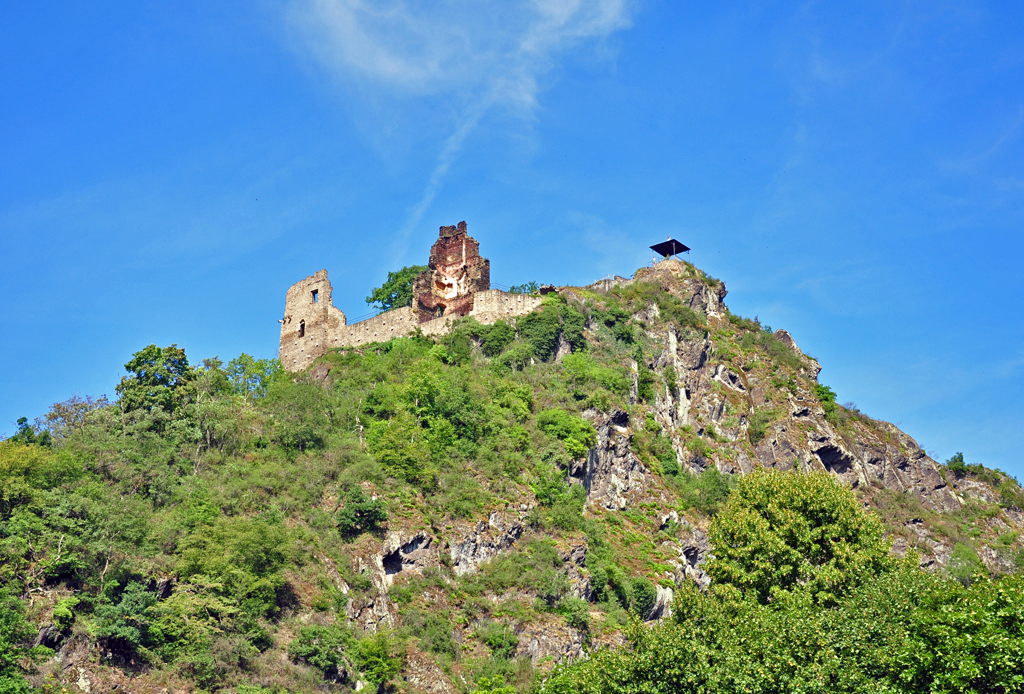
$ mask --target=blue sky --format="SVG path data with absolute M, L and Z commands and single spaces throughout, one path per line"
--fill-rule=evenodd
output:
M 691 261 L 727 283 L 731 310 L 788 330 L 824 367 L 820 379 L 872 416 L 898 423 L 940 460 L 955 452 L 1022 477 L 1024 297 L 1024 4 L 975 2 L 751 3 L 729 5 L 643 0 L 434 1 L 295 0 L 270 2 L 9 4 L 0 11 L 0 300 L 0 432 L 13 433 L 17 416 L 33 418 L 72 394 L 111 394 L 131 354 L 149 343 L 181 345 L 195 363 L 208 356 L 275 356 L 286 287 L 321 268 L 329 269 L 336 304 L 353 319 L 368 312 L 363 299 L 392 269 L 424 261 L 439 226 L 465 220 L 491 263 L 493 281 L 583 284 L 609 273 L 628 275 L 651 259 L 647 246 L 671 235 L 693 247 Z

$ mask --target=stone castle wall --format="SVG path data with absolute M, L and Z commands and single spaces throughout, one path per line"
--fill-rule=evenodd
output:
M 420 314 L 409 306 L 386 312 L 355 324 L 347 324 L 342 311 L 330 306 L 340 317 L 340 321 L 322 320 L 313 322 L 314 310 L 310 310 L 312 285 L 330 295 L 330 284 L 327 280 L 326 269 L 321 271 L 297 284 L 289 291 L 286 306 L 286 317 L 282 322 L 282 334 L 279 354 L 283 367 L 289 371 L 301 371 L 333 347 L 346 348 L 357 347 L 413 334 L 418 327 L 424 335 L 435 336 L 446 334 L 461 315 L 444 316 L 420 323 Z M 473 307 L 467 314 L 483 324 L 491 324 L 499 320 L 509 320 L 536 310 L 541 304 L 541 296 L 513 294 L 499 290 L 488 290 L 472 294 Z M 296 326 L 305 319 L 305 335 L 300 337 Z M 316 285 L 309 283 L 314 277 L 319 281 Z
M 418 329 L 425 335 L 436 336 L 446 334 L 454 322 L 464 316 L 471 316 L 484 325 L 530 313 L 541 305 L 541 297 L 490 289 L 488 260 L 479 255 L 479 243 L 468 235 L 465 221 L 457 225 L 440 227 L 438 241 L 432 246 L 428 270 L 416 277 L 413 290 L 413 305 L 386 312 L 364 321 L 349 325 L 343 312 L 333 306 L 331 299 L 332 288 L 324 269 L 292 286 L 287 292 L 285 314 L 281 322 L 279 357 L 283 367 L 289 371 L 301 371 L 331 348 L 356 347 L 412 334 Z M 543 287 L 541 293 L 555 288 Z

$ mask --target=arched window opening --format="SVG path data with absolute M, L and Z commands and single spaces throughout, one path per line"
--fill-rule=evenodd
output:
M 299 337 L 304 337 L 305 333 L 305 321 L 301 320 L 299 325 L 298 334 Z

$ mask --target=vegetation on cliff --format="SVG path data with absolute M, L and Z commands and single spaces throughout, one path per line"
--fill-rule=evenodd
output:
M 513 323 L 462 321 L 444 338 L 408 337 L 359 349 L 331 351 L 299 377 L 249 355 L 192 365 L 180 348 L 149 346 L 132 356 L 114 401 L 73 398 L 0 444 L 0 692 L 60 687 L 86 675 L 99 692 L 130 685 L 132 690 L 339 691 L 363 684 L 380 689 L 525 692 L 537 687 L 553 663 L 620 640 L 631 619 L 665 616 L 672 589 L 678 593 L 674 620 L 652 631 L 631 627 L 631 649 L 606 653 L 552 681 L 594 687 L 591 668 L 608 662 L 643 683 L 642 664 L 628 661 L 648 643 L 714 655 L 754 676 L 775 640 L 800 653 L 813 651 L 809 634 L 868 622 L 864 606 L 878 599 L 930 624 L 931 633 L 981 634 L 965 623 L 941 621 L 970 605 L 1005 604 L 1016 612 L 986 633 L 1020 639 L 1015 579 L 987 578 L 1011 571 L 1019 551 L 1019 487 L 1003 473 L 954 464 L 921 494 L 864 479 L 855 498 L 828 477 L 798 474 L 736 477 L 757 467 L 827 469 L 844 480 L 847 448 L 923 469 L 930 464 L 903 433 L 840 404 L 816 383 L 816 364 L 758 323 L 724 313 L 722 284 L 679 262 L 680 277 L 648 276 L 604 292 L 576 287 L 546 296 L 542 309 Z M 887 536 L 936 559 L 930 574 L 888 556 Z M 894 655 L 923 641 L 890 633 Z M 707 682 L 718 682 L 725 665 L 703 666 Z M 880 511 L 878 521 L 861 512 L 864 499 Z M 796 655 L 793 667 L 806 674 L 810 661 Z M 942 475 L 960 495 L 948 502 Z M 749 638 L 761 644 L 741 660 Z
M 598 650 L 588 660 L 561 668 L 542 687 L 549 694 L 610 694 L 616 692 L 1014 692 L 1024 690 L 1024 576 L 1018 574 L 995 581 L 981 574 L 968 588 L 954 580 L 920 570 L 914 555 L 901 560 L 892 556 L 877 519 L 864 511 L 854 494 L 825 473 L 798 474 L 768 471 L 747 475 L 709 528 L 716 556 L 707 566 L 713 581 L 706 592 L 686 583 L 677 596 L 672 617 L 656 625 L 630 624 L 628 648 Z

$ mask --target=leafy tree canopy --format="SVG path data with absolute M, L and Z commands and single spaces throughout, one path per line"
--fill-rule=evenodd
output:
M 130 374 L 122 378 L 116 389 L 125 411 L 159 408 L 172 412 L 177 404 L 175 396 L 177 391 L 188 384 L 195 376 L 183 349 L 178 348 L 176 343 L 162 349 L 152 344 L 133 355 L 132 359 L 124 367 Z
M 413 285 L 417 276 L 421 273 L 428 270 L 427 266 L 416 265 L 404 267 L 396 272 L 389 272 L 387 279 L 382 286 L 375 288 L 365 300 L 367 304 L 378 308 L 382 311 L 387 311 L 411 305 L 413 298 Z
M 891 569 L 894 565 L 881 523 L 863 509 L 851 490 L 824 472 L 806 474 L 759 470 L 742 478 L 709 529 L 709 536 L 715 548 L 714 558 L 708 563 L 707 570 L 715 582 L 733 586 L 763 604 L 771 600 L 777 591 L 788 591 L 800 587 L 808 591 L 819 604 L 828 604 L 864 577 Z
M 229 361 L 225 371 L 236 392 L 248 397 L 260 398 L 265 396 L 270 385 L 283 371 L 279 359 L 257 359 L 243 352 L 236 358 Z
M 27 417 L 21 417 L 16 421 L 17 431 L 8 440 L 28 445 L 34 444 L 42 446 L 51 446 L 51 436 L 46 430 L 38 431 L 33 425 L 29 424 Z

